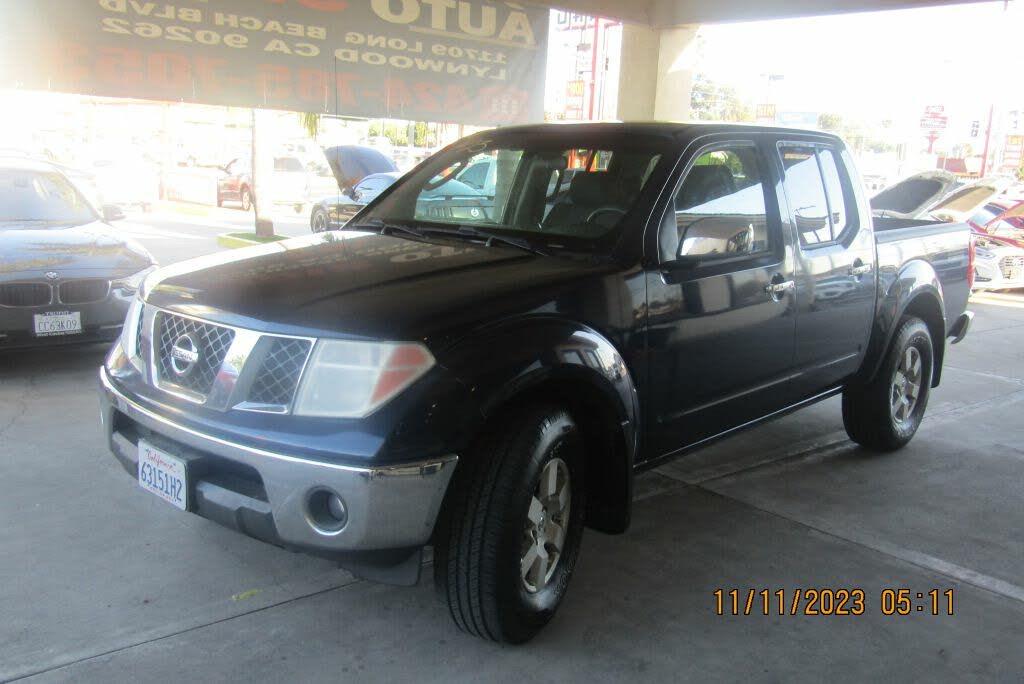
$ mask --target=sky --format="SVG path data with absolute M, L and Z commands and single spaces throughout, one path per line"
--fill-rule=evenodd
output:
M 898 116 L 917 117 L 925 106 L 936 104 L 968 116 L 981 116 L 993 102 L 998 107 L 1024 107 L 1024 94 L 1020 87 L 1024 70 L 1024 2 L 1017 0 L 1004 9 L 1004 2 L 998 2 L 760 22 L 702 26 L 698 39 L 683 58 L 694 70 L 751 95 L 759 102 L 774 101 L 792 111 L 837 111 L 868 117 L 883 109 Z M 784 74 L 783 80 L 769 83 L 766 74 Z

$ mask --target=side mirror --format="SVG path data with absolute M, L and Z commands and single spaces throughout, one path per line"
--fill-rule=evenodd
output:
M 103 219 L 108 222 L 120 220 L 125 218 L 125 213 L 119 206 L 111 204 L 106 204 L 102 206 L 101 211 Z
M 754 251 L 754 224 L 744 217 L 732 216 L 723 217 L 704 217 L 692 222 L 684 231 L 680 239 L 676 253 L 677 258 L 689 261 L 708 258 L 725 258 L 748 254 Z

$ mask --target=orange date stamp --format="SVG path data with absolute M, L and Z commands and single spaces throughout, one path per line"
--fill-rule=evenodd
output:
M 915 591 L 905 588 L 889 588 L 880 590 L 877 597 L 869 597 L 865 589 L 849 588 L 737 589 L 719 589 L 712 592 L 715 614 L 740 616 L 761 615 L 843 616 L 862 615 L 869 611 L 869 606 L 877 606 L 879 612 L 886 616 L 915 614 L 954 615 L 954 589 L 931 589 L 927 591 Z

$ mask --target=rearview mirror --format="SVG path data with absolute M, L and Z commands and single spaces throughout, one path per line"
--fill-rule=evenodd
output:
M 104 204 L 101 209 L 103 219 L 108 222 L 120 220 L 125 218 L 125 213 L 119 206 L 112 204 Z

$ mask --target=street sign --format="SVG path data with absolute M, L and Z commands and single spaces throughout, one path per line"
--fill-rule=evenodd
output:
M 920 119 L 920 128 L 926 130 L 942 130 L 947 128 L 948 124 L 948 117 L 941 115 L 929 115 L 927 114 Z

